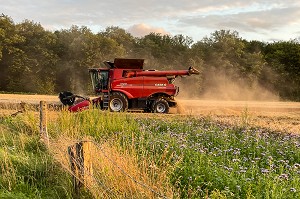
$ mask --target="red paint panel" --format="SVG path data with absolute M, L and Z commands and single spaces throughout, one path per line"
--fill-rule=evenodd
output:
M 143 83 L 144 81 L 144 77 L 138 77 L 134 78 L 121 78 L 123 79 L 114 80 L 112 84 L 111 85 L 111 89 L 112 91 L 116 90 L 120 91 L 124 91 L 125 95 L 127 93 L 129 93 L 131 94 L 126 96 L 129 98 L 136 98 L 143 97 L 144 93 L 144 87 Z
M 69 107 L 69 111 L 73 112 L 77 112 L 85 110 L 89 108 L 90 102 L 89 100 L 85 100 L 83 101 L 78 103 L 74 105 Z

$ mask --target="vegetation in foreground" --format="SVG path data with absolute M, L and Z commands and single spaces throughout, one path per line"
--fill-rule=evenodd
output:
M 108 158 L 114 161 L 123 172 L 131 175 L 123 175 L 122 179 L 133 180 L 139 189 L 134 189 L 138 191 L 142 190 L 149 191 L 151 187 L 156 192 L 148 195 L 137 195 L 136 191 L 120 192 L 123 185 L 117 183 L 117 178 L 106 178 L 110 168 L 103 169 L 96 175 L 98 186 L 109 188 L 102 190 L 107 198 L 111 197 L 124 198 L 132 197 L 155 198 L 157 193 L 167 197 L 182 198 L 300 198 L 300 136 L 283 134 L 262 129 L 255 129 L 244 126 L 232 126 L 213 122 L 208 118 L 176 117 L 164 117 L 160 115 L 128 114 L 110 113 L 97 110 L 91 110 L 80 113 L 72 114 L 65 112 L 59 113 L 59 116 L 50 120 L 48 126 L 51 143 L 63 138 L 67 140 L 92 139 L 100 146 L 109 146 L 123 156 L 123 163 L 132 158 L 136 165 L 131 167 L 122 165 L 122 161 L 116 160 L 112 152 L 108 150 L 106 156 L 102 156 L 102 159 Z M 15 118 L 7 117 L 1 118 L 0 124 L 1 162 L 0 193 L 2 198 L 71 198 L 73 193 L 71 177 L 52 154 L 50 146 L 49 150 L 40 142 L 38 132 L 38 117 L 30 113 L 26 113 Z M 93 195 L 86 192 L 81 195 L 87 198 Z M 142 186 L 136 182 L 142 183 L 150 186 Z M 172 191 L 167 190 L 166 187 L 170 187 Z M 144 169 L 150 171 L 143 173 Z M 143 174 L 143 178 L 138 177 Z
M 36 116 L 30 113 L 26 113 L 15 118 L 9 116 L 0 118 L 0 198 L 9 198 L 13 199 L 22 198 L 71 198 L 72 188 L 71 178 L 69 176 L 55 161 L 45 146 L 40 140 L 38 129 L 38 121 Z

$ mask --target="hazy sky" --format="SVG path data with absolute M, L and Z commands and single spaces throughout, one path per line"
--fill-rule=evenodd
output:
M 208 36 L 216 30 L 226 29 L 235 30 L 239 32 L 240 37 L 248 40 L 271 41 L 296 39 L 300 37 L 300 0 L 294 0 L 201 0 L 94 0 L 0 0 L 0 8 L 2 13 L 9 16 L 17 23 L 21 22 L 25 19 L 33 20 L 35 22 L 39 22 L 46 30 L 59 30 L 62 28 L 69 28 L 73 25 L 86 26 L 96 33 L 103 30 L 109 26 L 118 26 L 125 29 L 135 36 L 142 36 L 151 32 L 167 33 L 173 36 L 177 34 L 181 34 L 192 37 L 194 41 L 200 41 L 204 36 Z

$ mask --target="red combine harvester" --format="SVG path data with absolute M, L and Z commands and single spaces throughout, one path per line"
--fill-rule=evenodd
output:
M 176 77 L 181 76 L 185 76 L 195 74 L 199 74 L 199 71 L 192 67 L 187 70 L 173 70 L 167 71 L 147 70 L 143 70 L 144 63 L 144 59 L 129 59 L 117 58 L 112 62 L 107 61 L 103 63 L 108 67 L 106 68 L 89 69 L 90 74 L 94 91 L 100 96 L 92 100 L 74 94 L 70 92 L 61 92 L 59 95 L 60 101 L 65 105 L 70 106 L 68 108 L 71 112 L 75 112 L 88 109 L 91 104 L 99 107 L 102 109 L 108 109 L 113 112 L 119 112 L 129 110 L 142 110 L 145 112 L 164 113 L 168 113 L 170 107 L 176 107 L 176 102 L 174 98 L 179 92 L 179 87 L 175 86 L 173 83 Z M 82 98 L 81 102 L 75 103 L 75 98 Z

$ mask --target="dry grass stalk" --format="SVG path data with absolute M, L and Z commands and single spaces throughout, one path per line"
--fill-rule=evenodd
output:
M 166 181 L 167 177 L 167 173 L 165 169 L 158 169 L 154 164 L 148 165 L 145 160 L 139 164 L 136 157 L 127 151 L 121 151 L 114 146 L 107 143 L 100 145 L 95 145 L 91 148 L 92 152 L 91 160 L 94 173 L 85 175 L 91 175 L 91 182 L 85 184 L 89 187 L 87 187 L 95 198 L 158 198 L 164 196 L 172 198 L 173 193 L 171 188 Z M 49 148 L 52 153 L 53 153 L 55 158 L 68 172 L 72 173 L 69 164 L 69 157 L 67 153 L 67 147 L 75 143 L 75 141 L 69 140 L 64 137 L 53 142 L 51 140 Z

